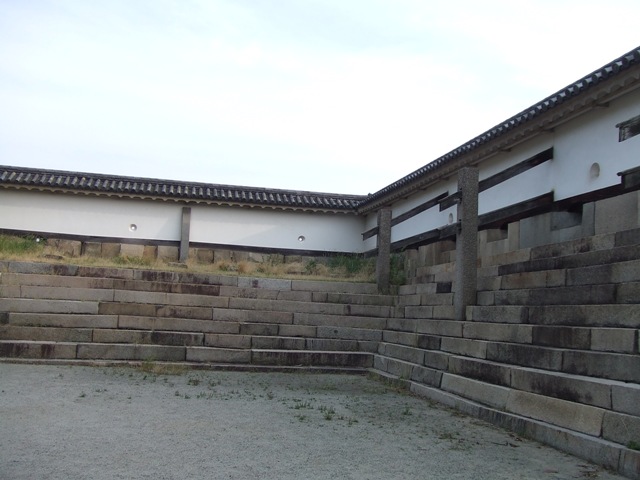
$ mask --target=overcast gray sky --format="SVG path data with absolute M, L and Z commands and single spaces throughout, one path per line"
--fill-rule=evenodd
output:
M 359 194 L 374 192 L 420 167 L 640 44 L 640 3 L 636 0 L 449 0 L 0 0 L 0 164 L 240 185 Z

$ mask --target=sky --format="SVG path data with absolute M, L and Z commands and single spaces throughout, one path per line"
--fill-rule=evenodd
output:
M 374 193 L 614 59 L 640 45 L 640 3 L 636 0 L 449 0 L 0 0 L 0 164 L 6 165 L 224 184 L 351 194 Z

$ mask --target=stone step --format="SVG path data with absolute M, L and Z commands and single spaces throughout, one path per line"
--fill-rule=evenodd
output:
M 567 305 L 525 306 L 518 305 L 510 306 L 471 306 L 467 308 L 466 315 L 467 320 L 475 322 L 483 322 L 513 324 L 524 324 L 558 326 L 612 327 L 629 328 L 640 328 L 640 304 L 634 304 Z
M 615 409 L 621 412 L 640 415 L 640 382 L 639 357 L 635 355 L 614 355 L 597 353 L 589 357 L 589 352 L 579 352 L 567 350 L 549 350 L 523 347 L 519 358 L 508 357 L 502 344 L 488 344 L 485 357 L 475 357 L 442 350 L 428 350 L 403 345 L 380 342 L 377 354 L 393 367 L 392 373 L 416 380 L 414 367 L 419 367 L 418 373 L 421 377 L 425 375 L 424 368 L 469 378 L 494 385 L 508 387 L 609 409 Z M 627 371 L 615 374 L 613 370 L 625 367 Z M 540 355 L 531 359 L 525 356 Z M 382 370 L 386 371 L 384 366 L 377 366 Z
M 629 432 L 638 432 L 637 418 L 606 411 L 602 409 L 551 398 L 507 388 L 488 385 L 460 376 L 445 374 L 437 386 L 405 378 L 389 372 L 377 370 L 377 366 L 384 366 L 384 361 L 376 358 L 373 373 L 385 380 L 399 381 L 414 393 L 525 436 L 555 447 L 569 453 L 589 460 L 633 478 L 640 478 L 640 452 L 624 447 L 628 442 Z M 624 421 L 631 421 L 626 428 L 622 427 Z M 478 401 L 471 397 L 480 397 L 486 401 Z
M 512 274 L 525 272 L 542 271 L 564 269 L 573 269 L 626 262 L 640 259 L 640 250 L 636 244 L 611 248 L 559 256 L 542 257 L 524 261 L 505 264 L 498 266 L 498 275 L 501 276 Z
M 514 290 L 504 290 L 492 292 L 478 292 L 478 305 L 521 305 L 525 306 L 566 305 L 590 305 L 623 303 L 618 301 L 617 286 L 612 284 L 592 285 L 549 288 L 538 288 Z
M 0 261 L 0 273 L 7 274 L 20 274 L 63 277 L 84 277 L 97 279 L 102 282 L 110 280 L 126 280 L 135 282 L 114 283 L 115 288 L 126 285 L 130 286 L 140 282 L 151 284 L 155 283 L 166 284 L 186 284 L 202 286 L 224 286 L 254 289 L 261 289 L 287 291 L 303 291 L 317 293 L 347 294 L 377 296 L 377 286 L 372 283 L 360 283 L 329 281 L 275 279 L 255 277 L 230 276 L 204 273 L 176 272 L 153 270 L 65 265 L 32 262 Z M 180 287 L 168 287 L 163 288 L 173 288 L 172 293 L 183 293 Z M 151 286 L 151 291 L 157 287 Z
M 134 344 L 65 342 L 47 342 L 8 340 L 0 340 L 0 358 L 76 360 L 106 360 L 182 362 L 237 364 L 253 364 L 263 366 L 298 366 L 321 367 L 325 366 L 367 368 L 373 365 L 373 354 L 368 352 L 342 351 L 310 351 L 261 349 L 238 349 L 195 346 L 177 346 Z

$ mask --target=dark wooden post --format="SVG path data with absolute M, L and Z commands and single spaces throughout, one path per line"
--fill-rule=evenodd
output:
M 465 167 L 458 172 L 458 190 L 460 197 L 457 208 L 458 222 L 458 227 L 456 239 L 456 259 L 454 305 L 455 320 L 466 320 L 466 306 L 476 304 L 477 284 L 477 248 L 478 226 L 478 182 L 479 176 L 477 167 Z
M 182 211 L 181 230 L 181 234 L 179 252 L 179 262 L 186 262 L 188 258 L 189 250 L 190 227 L 191 219 L 191 207 L 183 207 Z
M 383 208 L 378 211 L 377 223 L 378 221 L 377 248 L 377 256 L 376 273 L 378 289 L 381 294 L 388 294 L 390 290 L 390 259 L 391 237 L 391 224 L 392 210 L 389 208 Z

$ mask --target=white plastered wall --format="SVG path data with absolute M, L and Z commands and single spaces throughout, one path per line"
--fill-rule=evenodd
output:
M 33 191 L 20 191 L 0 189 L 0 228 L 5 229 L 70 235 L 124 239 L 143 239 L 169 241 L 178 241 L 180 237 L 181 215 L 181 206 L 175 203 L 156 201 L 93 197 L 81 195 L 48 193 Z
M 335 213 L 309 213 L 280 211 L 269 209 L 230 208 L 198 205 L 192 208 L 190 241 L 194 242 L 244 246 L 249 247 L 255 246 L 259 247 L 338 252 L 362 252 L 363 247 L 361 237 L 364 226 L 364 218 L 349 214 Z

